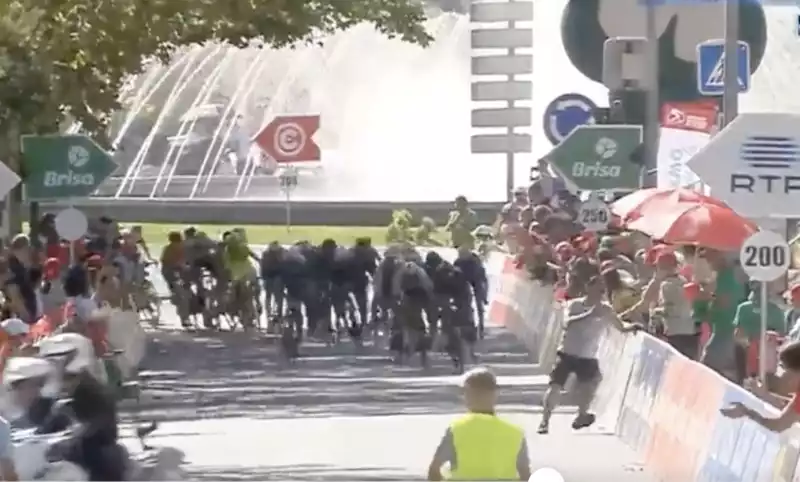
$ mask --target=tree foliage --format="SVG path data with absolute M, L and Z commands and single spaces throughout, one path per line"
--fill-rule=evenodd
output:
M 280 47 L 303 41 L 318 41 L 326 34 L 365 22 L 372 22 L 377 30 L 389 36 L 424 45 L 431 40 L 423 26 L 424 16 L 422 5 L 415 0 L 8 0 L 0 3 L 0 133 L 52 133 L 68 119 L 80 123 L 83 130 L 103 140 L 111 114 L 117 107 L 119 94 L 131 76 L 141 72 L 148 61 L 167 60 L 180 47 L 217 41 L 237 46 Z

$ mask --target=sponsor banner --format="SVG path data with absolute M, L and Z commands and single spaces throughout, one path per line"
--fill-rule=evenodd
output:
M 526 271 L 516 268 L 513 257 L 507 256 L 502 269 L 502 274 L 499 280 L 500 285 L 490 300 L 489 319 L 490 324 L 504 326 L 522 341 L 535 358 L 540 357 L 540 349 L 547 334 L 553 312 L 554 291 L 552 287 L 530 280 Z
M 709 369 L 674 352 L 668 358 L 651 413 L 651 428 L 649 445 L 645 451 L 645 463 L 667 480 L 693 480 L 705 455 L 724 390 L 722 380 Z
M 598 348 L 598 360 L 603 380 L 597 391 L 593 406 L 598 418 L 598 425 L 606 429 L 616 432 L 619 419 L 619 415 L 627 388 L 635 358 L 640 353 L 640 347 L 643 337 L 638 335 L 623 334 L 610 327 Z
M 634 359 L 629 385 L 621 411 L 618 432 L 623 441 L 635 449 L 642 451 L 647 447 L 650 437 L 650 431 L 651 411 L 655 401 L 668 360 L 672 353 L 665 344 L 654 338 L 645 336 L 642 341 L 639 352 Z
M 687 165 L 692 156 L 708 144 L 710 138 L 708 134 L 700 132 L 666 128 L 662 128 L 660 132 L 659 145 L 657 156 L 657 171 L 656 175 L 657 187 L 667 189 L 671 189 L 683 187 L 703 190 L 702 181 Z
M 664 104 L 661 109 L 661 127 L 663 128 L 697 132 L 701 132 L 707 134 L 711 134 L 717 129 L 718 109 L 716 102 L 712 101 L 700 101 L 696 102 L 673 102 Z
M 564 326 L 563 318 L 564 312 L 561 304 L 554 301 L 553 304 L 554 308 L 551 314 L 540 346 L 539 359 L 540 368 L 546 372 L 551 371 L 556 361 L 558 347 L 561 341 Z
M 669 103 L 662 106 L 661 115 L 661 127 L 657 157 L 657 187 L 662 188 L 697 187 L 702 188 L 700 179 L 687 165 L 690 158 L 708 143 L 712 132 L 716 129 L 718 113 L 718 109 L 716 103 L 712 101 L 701 101 L 699 102 L 685 102 Z

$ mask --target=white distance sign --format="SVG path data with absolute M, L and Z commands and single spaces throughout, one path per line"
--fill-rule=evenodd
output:
M 594 197 L 591 197 L 582 204 L 578 213 L 578 221 L 586 230 L 596 232 L 606 230 L 611 220 L 611 213 L 606 203 L 601 200 Z
M 790 248 L 783 236 L 772 231 L 763 230 L 754 234 L 747 239 L 740 250 L 740 262 L 745 273 L 753 280 L 767 282 L 777 279 L 785 274 L 790 266 L 791 258 Z
M 298 182 L 298 170 L 293 166 L 289 166 L 283 169 L 279 176 L 279 181 L 281 189 L 285 191 L 290 191 L 294 190 L 297 186 Z
M 86 217 L 80 210 L 73 208 L 68 208 L 59 212 L 55 218 L 55 227 L 58 234 L 61 238 L 70 241 L 75 241 L 82 238 L 86 233 L 88 229 L 88 221 Z

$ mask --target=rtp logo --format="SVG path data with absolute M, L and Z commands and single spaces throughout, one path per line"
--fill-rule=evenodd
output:
M 794 174 L 800 166 L 800 140 L 792 137 L 769 135 L 755 135 L 747 137 L 740 147 L 739 156 L 745 169 L 731 174 L 730 185 L 730 192 L 765 193 L 769 194 L 776 193 L 788 194 L 792 192 L 800 191 L 800 177 Z

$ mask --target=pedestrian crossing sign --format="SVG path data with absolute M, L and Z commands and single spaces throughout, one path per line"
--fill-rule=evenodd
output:
M 712 40 L 699 44 L 697 48 L 697 84 L 699 93 L 706 96 L 722 96 L 725 90 L 725 67 L 724 40 Z M 747 42 L 739 41 L 737 47 L 737 58 L 738 62 L 737 69 L 738 92 L 743 93 L 748 91 L 750 87 L 750 48 Z

